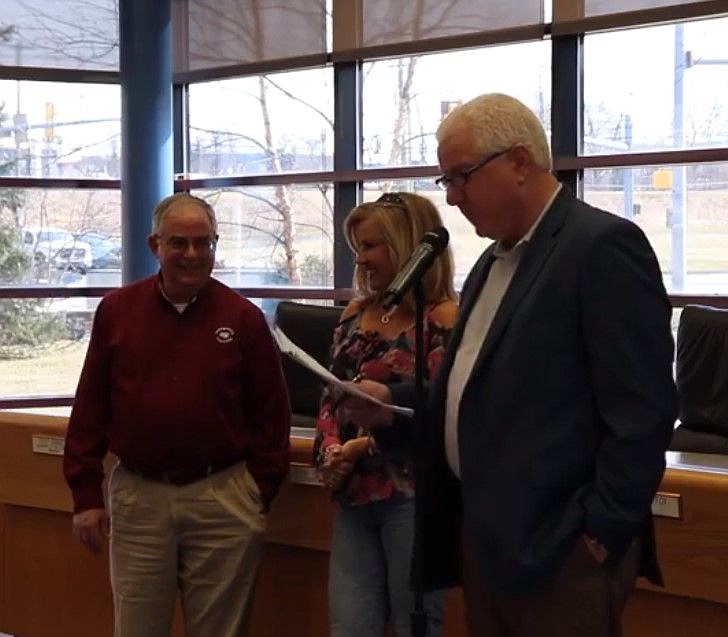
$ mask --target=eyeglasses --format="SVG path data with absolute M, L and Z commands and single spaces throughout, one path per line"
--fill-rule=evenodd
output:
M 512 148 L 509 148 L 498 152 L 487 155 L 479 162 L 472 166 L 465 169 L 453 172 L 449 174 L 444 174 L 435 180 L 435 184 L 442 189 L 446 190 L 451 187 L 461 188 L 465 186 L 468 180 L 473 173 L 497 158 L 509 152 Z
M 185 252 L 190 244 L 196 253 L 202 253 L 213 252 L 216 248 L 218 237 L 216 234 L 214 237 L 207 236 L 190 238 L 181 236 L 171 236 L 166 241 L 166 246 L 171 250 L 175 252 Z M 156 234 L 157 239 L 162 239 L 162 235 Z

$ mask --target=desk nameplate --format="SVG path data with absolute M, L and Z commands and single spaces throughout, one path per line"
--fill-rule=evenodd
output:
M 59 456 L 63 456 L 64 452 L 65 438 L 56 436 L 32 435 L 32 445 L 33 453 Z
M 294 462 L 290 464 L 289 479 L 292 484 L 301 484 L 321 487 L 323 486 L 314 467 L 304 464 Z
M 664 517 L 678 519 L 682 519 L 681 504 L 681 494 L 662 492 L 657 492 L 654 497 L 652 503 L 651 508 L 653 516 Z

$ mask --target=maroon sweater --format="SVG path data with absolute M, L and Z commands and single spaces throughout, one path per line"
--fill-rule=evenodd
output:
M 98 308 L 69 423 L 65 449 L 64 474 L 72 491 L 75 511 L 104 507 L 102 461 L 108 449 L 118 456 L 122 464 L 142 472 L 158 473 L 163 471 L 192 469 L 244 459 L 266 502 L 271 502 L 289 466 L 290 405 L 278 353 L 262 312 L 249 301 L 213 278 L 181 315 L 161 294 L 157 275 L 109 293 Z

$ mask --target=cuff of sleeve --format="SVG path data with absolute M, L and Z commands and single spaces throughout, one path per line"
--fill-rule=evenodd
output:
M 404 406 L 414 406 L 414 385 L 405 383 L 388 384 L 390 390 L 393 404 Z
M 639 529 L 630 523 L 626 523 L 622 520 L 611 519 L 594 513 L 587 512 L 584 521 L 584 532 L 607 549 L 608 555 L 605 565 L 618 562 L 626 552 L 632 541 L 639 533 Z
M 74 506 L 74 513 L 78 513 L 90 509 L 105 508 L 105 504 L 101 484 L 92 484 L 74 487 L 72 491 Z
M 261 475 L 251 471 L 260 492 L 260 495 L 263 507 L 263 512 L 266 513 L 269 511 L 271 504 L 277 493 L 283 478 L 283 476 L 275 477 L 268 475 Z

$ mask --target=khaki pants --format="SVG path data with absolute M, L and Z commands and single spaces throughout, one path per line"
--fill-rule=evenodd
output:
M 110 545 L 111 579 L 114 601 L 116 637 L 169 637 L 176 595 L 180 591 L 187 637 L 239 637 L 247 634 L 252 594 L 262 552 L 265 521 L 258 487 L 242 462 L 206 478 L 181 487 L 144 479 L 120 466 L 116 467 L 109 481 L 109 506 L 111 514 L 111 538 Z
M 634 585 L 641 556 L 641 541 L 635 540 L 619 564 L 606 568 L 599 565 L 589 551 L 581 537 L 577 538 L 572 549 L 549 582 L 535 591 L 520 595 L 510 595 L 493 591 L 483 579 L 473 556 L 472 541 L 463 533 L 464 555 L 472 557 L 463 560 L 463 586 L 466 608 L 466 618 L 470 637 L 621 637 L 621 615 L 627 598 Z

